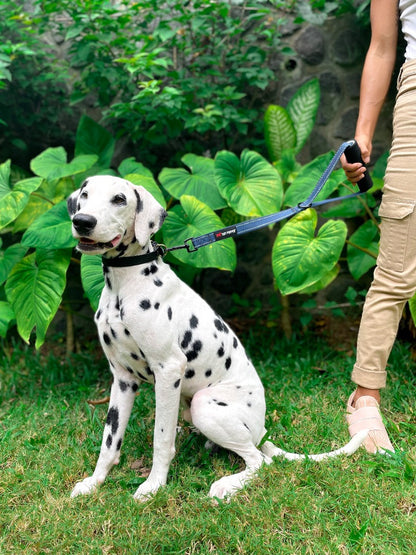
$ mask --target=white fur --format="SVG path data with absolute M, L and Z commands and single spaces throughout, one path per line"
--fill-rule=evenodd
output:
M 103 482 L 112 466 L 118 463 L 121 444 L 131 411 L 138 384 L 145 379 L 155 384 L 156 410 L 154 429 L 154 456 L 150 475 L 134 494 L 135 499 L 145 500 L 166 483 L 170 463 L 175 453 L 175 436 L 180 402 L 184 407 L 184 416 L 211 441 L 240 455 L 245 461 L 246 469 L 240 473 L 224 477 L 212 484 L 209 494 L 213 497 L 225 498 L 241 488 L 264 462 L 269 464 L 275 455 L 292 459 L 305 457 L 280 450 L 269 441 L 257 448 L 265 434 L 265 402 L 263 386 L 241 343 L 230 329 L 202 298 L 178 278 L 168 265 L 159 258 L 153 262 L 138 266 L 105 269 L 105 284 L 96 316 L 99 337 L 114 377 L 100 455 L 93 475 L 78 483 L 72 491 L 72 496 L 91 493 Z M 162 207 L 144 188 L 135 186 L 126 180 L 110 176 L 97 176 L 88 179 L 67 201 L 73 224 L 73 234 L 80 240 L 79 249 L 89 254 L 102 254 L 109 258 L 139 255 L 154 250 L 150 238 L 162 224 L 165 213 Z M 344 453 L 352 454 L 364 439 L 358 435 L 345 448 L 329 453 L 307 457 L 316 460 Z

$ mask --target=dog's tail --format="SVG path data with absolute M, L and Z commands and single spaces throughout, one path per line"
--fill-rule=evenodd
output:
M 266 456 L 271 458 L 276 457 L 283 457 L 288 460 L 300 460 L 309 459 L 315 461 L 319 461 L 342 455 L 352 455 L 361 445 L 368 435 L 369 430 L 366 429 L 359 432 L 344 446 L 336 450 L 325 453 L 317 454 L 303 454 L 291 453 L 277 447 L 269 441 L 267 441 L 259 448 Z

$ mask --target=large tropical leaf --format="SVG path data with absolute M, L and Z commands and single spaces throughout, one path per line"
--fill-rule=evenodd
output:
M 296 131 L 292 121 L 287 111 L 283 107 L 275 105 L 270 105 L 267 109 L 264 117 L 265 129 L 265 142 L 272 162 L 278 161 L 281 157 L 284 150 L 291 149 L 295 147 L 297 143 Z
M 144 187 L 148 192 L 152 194 L 155 198 L 162 206 L 164 209 L 166 206 L 166 201 L 163 194 L 161 190 L 154 179 L 152 175 L 141 174 L 137 173 L 132 173 L 124 176 L 126 179 L 135 185 Z
M 371 268 L 376 265 L 376 259 L 378 252 L 379 230 L 375 223 L 371 220 L 369 220 L 363 224 L 350 236 L 347 248 L 347 257 L 348 267 L 354 279 L 358 279 Z M 371 252 L 371 255 L 360 249 L 360 247 Z M 353 245 L 357 245 L 358 249 Z
M 57 147 L 53 148 L 48 148 L 31 161 L 30 167 L 35 174 L 48 180 L 52 180 L 59 179 L 84 172 L 91 168 L 98 160 L 98 156 L 94 154 L 77 156 L 69 163 L 67 163 L 67 153 L 63 147 Z
M 69 176 L 61 179 L 49 181 L 43 180 L 35 195 L 31 195 L 27 204 L 23 211 L 16 219 L 13 225 L 13 232 L 15 233 L 26 230 L 37 218 L 52 208 L 56 204 L 65 199 L 73 192 L 74 188 L 73 181 Z
M 315 232 L 317 221 L 317 212 L 312 209 L 300 213 L 286 224 L 279 233 L 274 244 L 272 254 L 272 265 L 278 288 L 285 295 L 300 291 L 323 279 L 333 268 L 336 264 L 343 248 L 347 232 L 345 222 L 330 220 L 323 225 L 315 237 Z
M 194 196 L 214 210 L 218 210 L 227 206 L 227 204 L 221 195 L 216 184 L 214 172 L 214 160 L 204 157 L 191 154 L 186 154 L 180 159 L 189 170 L 184 168 L 164 168 L 159 175 L 159 180 L 165 189 L 175 198 L 179 198 L 183 195 L 189 195 Z
M 104 281 L 101 258 L 100 256 L 92 255 L 82 255 L 81 260 L 81 278 L 84 290 L 86 295 L 89 300 L 93 310 L 97 310 L 100 298 L 104 285 Z
M 209 207 L 192 196 L 185 195 L 180 198 L 181 205 L 176 205 L 170 210 L 162 228 L 164 241 L 168 247 L 182 244 L 186 239 L 197 236 L 223 228 L 224 224 L 218 216 Z M 236 263 L 236 250 L 234 240 L 226 239 L 201 248 L 197 251 L 189 253 L 185 250 L 179 250 L 171 253 L 182 262 L 198 268 L 214 267 L 225 270 L 234 270 Z
M 67 205 L 65 199 L 52 208 L 34 221 L 24 234 L 22 240 L 22 244 L 28 247 L 34 247 L 48 249 L 62 249 L 73 248 L 78 242 L 74 239 L 71 233 L 71 221 L 68 214 Z
M 0 229 L 8 225 L 22 212 L 29 200 L 29 195 L 39 187 L 43 181 L 40 177 L 34 178 L 30 178 L 19 181 L 15 184 L 13 188 L 10 187 L 10 160 L 0 165 Z
M 259 154 L 248 150 L 243 150 L 240 160 L 234 153 L 227 151 L 222 151 L 217 154 L 215 161 L 215 177 L 221 194 L 232 208 L 240 215 L 251 217 L 263 216 L 276 212 L 280 209 L 283 195 L 283 188 L 280 176 L 277 170 Z
M 70 260 L 71 254 L 70 250 L 57 251 L 53 250 L 39 250 L 27 256 L 13 267 L 6 284 L 6 295 L 15 313 L 19 334 L 28 343 L 32 332 L 36 328 L 36 348 L 40 347 L 44 342 L 47 329 L 59 307 L 66 282 L 66 273 Z
M 298 174 L 286 192 L 284 202 L 285 206 L 295 206 L 301 202 L 305 201 L 313 190 L 331 160 L 333 156 L 333 152 L 329 152 L 316 158 L 308 164 L 302 167 Z M 328 198 L 338 187 L 345 175 L 342 169 L 332 172 L 316 199 L 321 200 Z
M 290 118 L 293 123 L 296 134 L 296 152 L 300 151 L 306 142 L 314 126 L 317 112 L 320 100 L 320 88 L 318 79 L 312 79 L 300 87 L 289 101 L 286 109 Z
M 28 248 L 19 243 L 16 243 L 7 248 L 5 251 L 0 251 L 0 285 L 2 285 L 7 279 L 10 272 L 16 263 L 18 263 L 25 255 L 28 249 Z
M 115 141 L 111 133 L 87 116 L 83 115 L 80 120 L 76 133 L 75 152 L 75 156 L 88 155 L 92 154 L 97 156 L 96 162 L 99 167 L 104 168 L 110 168 L 115 146 Z

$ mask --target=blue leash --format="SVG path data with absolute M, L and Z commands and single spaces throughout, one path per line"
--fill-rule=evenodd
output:
M 202 247 L 221 240 L 254 231 L 283 220 L 293 216 L 306 209 L 324 205 L 332 202 L 354 198 L 362 194 L 371 187 L 372 183 L 370 177 L 366 172 L 365 176 L 364 183 L 359 182 L 360 192 L 354 193 L 340 197 L 327 199 L 320 201 L 315 200 L 339 161 L 343 153 L 345 153 L 349 162 L 353 162 L 362 161 L 358 146 L 355 141 L 347 141 L 340 146 L 307 199 L 296 206 L 288 208 L 279 212 L 245 221 L 193 238 L 186 239 L 183 245 L 167 248 L 162 245 L 158 245 L 162 250 L 164 254 L 171 251 L 186 248 L 188 252 L 194 252 Z
M 324 205 L 332 202 L 354 198 L 366 192 L 372 185 L 371 177 L 365 172 L 364 177 L 357 183 L 361 191 L 340 197 L 316 201 L 315 200 L 339 161 L 344 152 L 349 162 L 359 162 L 363 163 L 359 147 L 356 142 L 354 140 L 345 142 L 340 146 L 307 199 L 296 206 L 288 208 L 279 212 L 245 221 L 196 237 L 185 239 L 184 244 L 168 248 L 164 245 L 153 243 L 155 250 L 147 254 L 129 257 L 109 258 L 102 257 L 103 266 L 122 267 L 144 264 L 154 260 L 160 256 L 164 256 L 169 252 L 185 248 L 189 253 L 194 252 L 202 247 L 218 241 L 257 230 L 267 226 L 289 218 L 306 209 Z

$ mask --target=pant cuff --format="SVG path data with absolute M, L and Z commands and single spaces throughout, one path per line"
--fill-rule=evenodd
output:
M 362 387 L 370 389 L 381 389 L 386 386 L 386 382 L 387 374 L 385 371 L 372 371 L 361 368 L 355 364 L 353 368 L 352 374 L 351 378 L 353 382 Z

